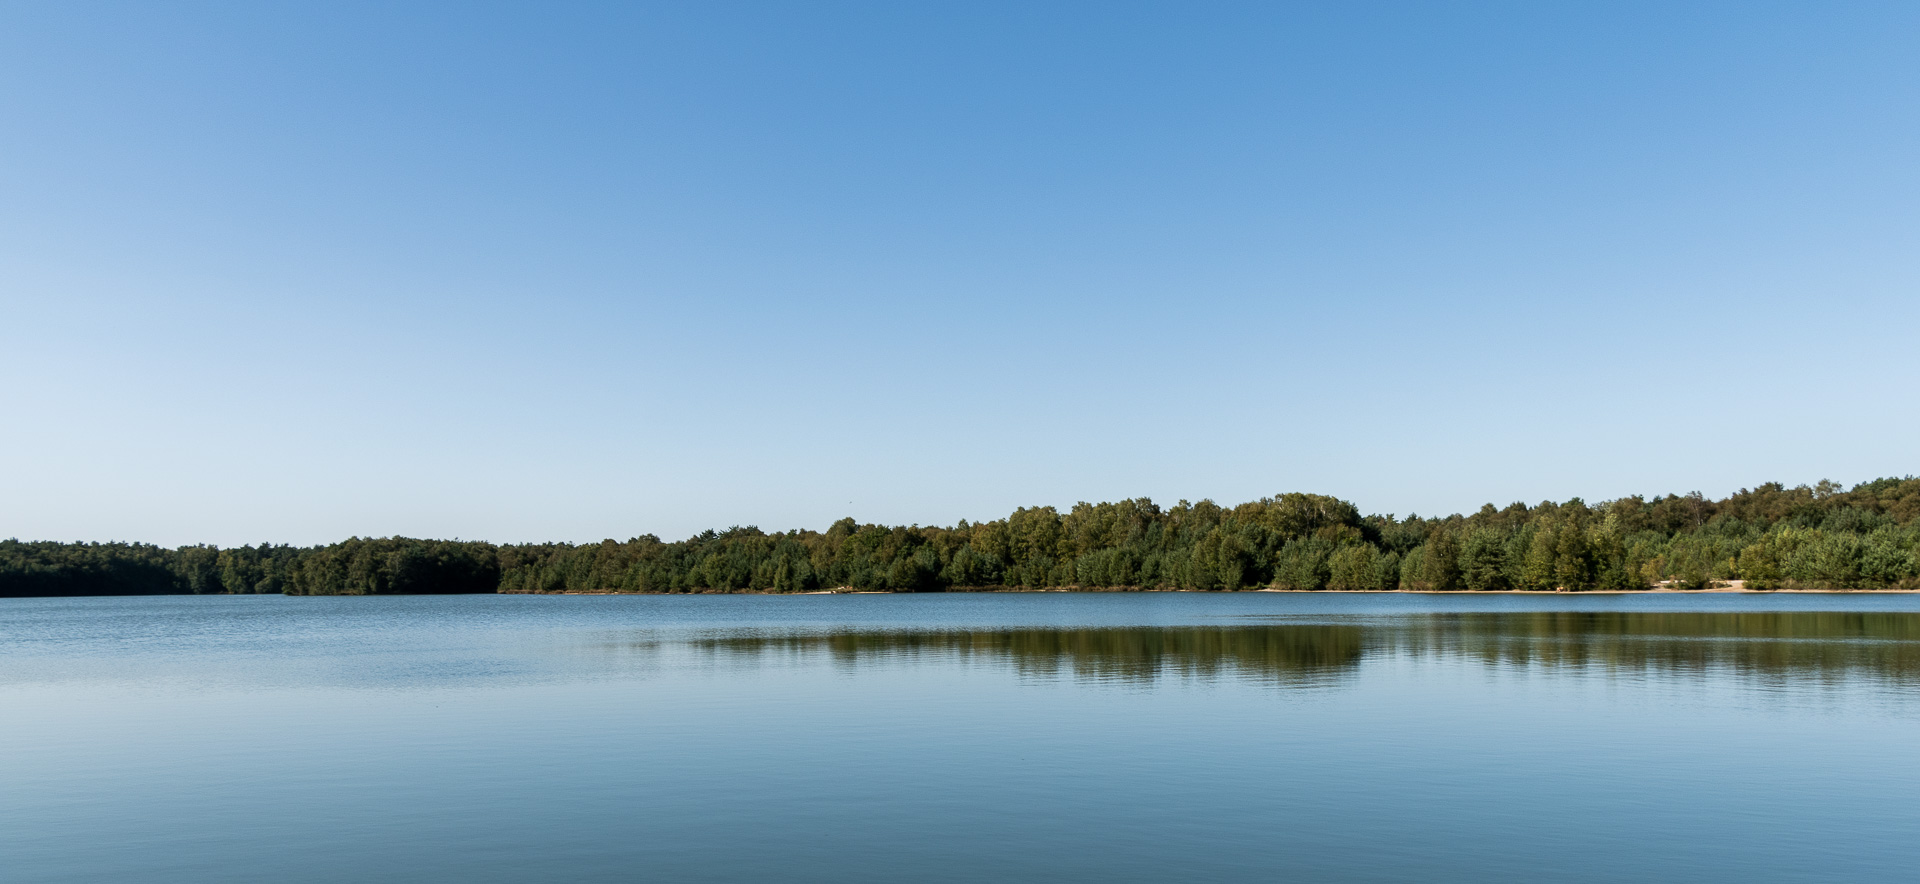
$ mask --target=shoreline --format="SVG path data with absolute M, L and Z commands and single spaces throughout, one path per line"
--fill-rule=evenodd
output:
M 1920 594 L 1920 589 L 1879 588 L 1875 589 L 1808 589 L 1804 588 L 1752 589 L 1741 587 L 1717 587 L 1694 590 L 1665 588 L 1641 590 L 1594 590 L 1582 591 L 1528 590 L 1307 590 L 1264 588 L 1236 590 L 1209 590 L 1170 588 L 1120 588 L 1050 587 L 1046 588 L 958 588 L 920 592 L 912 591 L 832 589 L 792 592 L 746 590 L 670 592 L 605 590 L 517 591 L 496 593 L 502 595 L 637 595 L 660 596 L 689 595 L 764 595 L 799 596 L 883 594 L 888 595 L 1094 593 L 1107 594 L 1132 593 L 1276 593 L 1314 595 L 1426 595 L 1455 597 L 1470 596 L 1630 596 L 1637 595 L 1774 594 L 1854 595 L 1859 594 Z

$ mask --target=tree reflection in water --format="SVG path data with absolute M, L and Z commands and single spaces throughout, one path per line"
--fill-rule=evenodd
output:
M 698 648 L 733 655 L 820 652 L 848 665 L 870 660 L 933 656 L 1009 662 L 1024 674 L 1051 676 L 1068 673 L 1079 679 L 1149 681 L 1167 675 L 1210 678 L 1232 673 L 1303 686 L 1320 684 L 1359 665 L 1365 629 L 1351 624 L 1300 624 L 1279 626 L 1071 628 L 934 631 L 850 631 L 810 634 L 725 636 L 697 641 Z
M 1449 614 L 1410 618 L 1405 627 L 1380 631 L 1394 650 L 1404 653 L 1457 656 L 1501 666 L 1533 666 L 1673 674 L 1729 672 L 1747 676 L 1824 679 L 1856 675 L 1900 681 L 1920 681 L 1920 613 L 1745 612 L 1741 613 L 1531 612 L 1502 614 Z
M 824 655 L 848 667 L 912 659 L 960 659 L 1010 664 L 1023 674 L 1109 681 L 1149 682 L 1167 676 L 1207 679 L 1231 676 L 1291 687 L 1327 686 L 1357 671 L 1365 659 L 1393 657 L 1478 662 L 1488 666 L 1628 674 L 1730 674 L 1764 680 L 1829 680 L 1853 677 L 1920 684 L 1920 613 L 1726 613 L 1530 612 L 1435 614 L 1286 621 L 1252 625 L 1207 626 L 887 630 L 725 634 L 687 641 L 694 650 L 735 659 Z

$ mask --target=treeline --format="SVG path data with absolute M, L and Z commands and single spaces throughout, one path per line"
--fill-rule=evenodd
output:
M 651 535 L 620 542 L 497 545 L 480 542 L 356 538 L 323 547 L 164 548 L 138 544 L 0 542 L 0 596 L 219 593 L 358 594 L 508 592 L 796 592 L 836 588 L 893 591 L 999 588 L 1410 590 L 1446 591 L 1647 589 L 1659 585 L 1696 589 L 1738 579 L 1751 588 L 1920 588 L 1920 478 L 1874 480 L 1847 489 L 1830 482 L 1789 488 L 1773 482 L 1714 501 L 1696 494 L 1507 506 L 1438 518 L 1361 515 L 1351 503 L 1322 495 L 1291 493 L 1225 508 L 1206 500 L 1163 508 L 1149 500 L 1020 509 L 1005 519 L 943 527 L 862 525 L 845 518 L 824 531 L 765 532 L 748 526 L 667 543 Z
M 500 582 L 500 548 L 488 543 L 393 538 L 352 540 L 321 547 L 269 546 L 221 548 L 199 545 L 168 549 L 146 544 L 0 541 L 0 597 L 183 594 L 230 594 L 351 595 L 497 592 Z

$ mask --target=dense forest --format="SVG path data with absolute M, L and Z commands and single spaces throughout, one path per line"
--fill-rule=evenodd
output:
M 1920 478 L 1874 480 L 1847 489 L 1832 482 L 1789 488 L 1773 482 L 1714 501 L 1695 494 L 1494 507 L 1438 518 L 1361 515 L 1351 503 L 1323 495 L 1288 493 L 1227 508 L 1205 500 L 1164 508 L 1147 499 L 1020 509 L 1003 519 L 944 527 L 863 525 L 845 518 L 825 530 L 775 533 L 742 526 L 668 543 L 650 535 L 621 541 L 505 545 L 401 538 L 356 538 L 325 546 L 160 547 L 141 544 L 0 541 L 0 596 L 114 595 L 188 593 L 384 594 L 506 592 L 796 592 L 839 588 L 901 592 L 1000 588 L 1394 590 L 1442 591 L 1700 589 L 1739 579 L 1747 588 L 1920 588 Z

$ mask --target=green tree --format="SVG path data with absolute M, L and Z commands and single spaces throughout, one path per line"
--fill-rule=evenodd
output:
M 1461 546 L 1459 558 L 1461 579 L 1466 589 L 1477 591 L 1504 590 L 1510 588 L 1507 576 L 1508 564 L 1506 558 L 1505 538 L 1496 531 L 1489 529 L 1476 529 L 1469 532 Z
M 1451 530 L 1442 529 L 1435 532 L 1427 543 L 1424 565 L 1424 581 L 1433 591 L 1454 591 L 1463 588 L 1461 580 L 1460 556 L 1461 546 L 1459 539 Z
M 1369 544 L 1358 543 L 1341 546 L 1329 558 L 1329 572 L 1328 589 L 1348 591 L 1366 591 L 1379 589 L 1379 578 L 1376 570 L 1380 556 L 1376 548 Z

